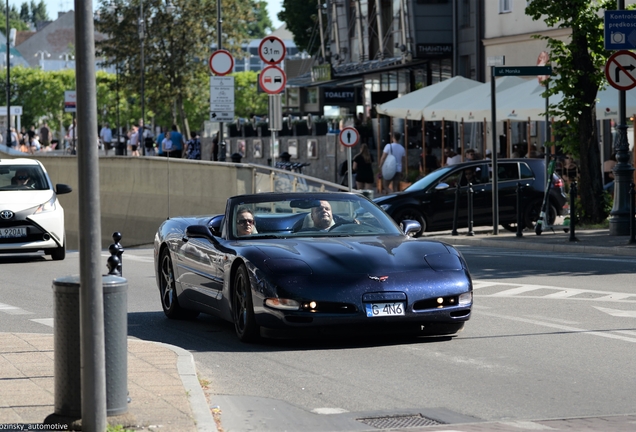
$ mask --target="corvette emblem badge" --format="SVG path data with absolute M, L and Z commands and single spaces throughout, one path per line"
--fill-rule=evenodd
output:
M 382 276 L 378 277 L 374 276 L 369 276 L 368 275 L 369 279 L 374 280 L 381 282 L 387 281 L 389 277 L 387 276 Z
M 9 210 L 2 210 L 4 211 L 0 211 L 0 219 L 7 220 L 9 220 L 13 218 L 15 213 Z

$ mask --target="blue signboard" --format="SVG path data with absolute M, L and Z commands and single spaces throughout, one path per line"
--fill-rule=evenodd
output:
M 636 48 L 636 11 L 632 10 L 606 10 L 604 17 L 604 46 L 606 50 L 628 50 Z

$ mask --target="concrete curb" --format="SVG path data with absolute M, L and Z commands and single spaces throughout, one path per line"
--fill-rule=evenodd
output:
M 218 432 L 218 431 L 205 395 L 197 377 L 194 359 L 191 353 L 186 350 L 176 346 L 159 342 L 143 341 L 149 343 L 154 343 L 169 349 L 177 354 L 177 369 L 185 390 L 189 397 L 189 400 L 198 431 L 203 432 Z

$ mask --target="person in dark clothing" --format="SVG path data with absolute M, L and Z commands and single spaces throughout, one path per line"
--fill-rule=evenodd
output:
M 186 147 L 186 159 L 201 160 L 201 144 L 196 131 L 191 131 L 191 139 L 187 142 Z
M 372 163 L 374 162 L 367 145 L 363 143 L 360 148 L 360 152 L 352 159 L 352 173 L 355 173 L 356 188 L 360 190 L 365 189 L 374 189 L 374 179 Z

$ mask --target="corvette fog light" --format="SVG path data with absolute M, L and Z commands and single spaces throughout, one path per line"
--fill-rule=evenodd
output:
M 288 310 L 299 310 L 300 304 L 296 301 L 291 299 L 275 298 L 269 298 L 265 300 L 265 305 L 275 309 Z
M 459 304 L 460 306 L 464 306 L 468 305 L 472 303 L 473 296 L 472 291 L 461 294 L 459 297 Z

